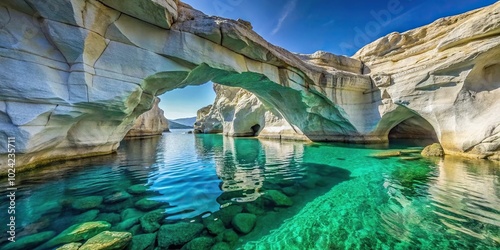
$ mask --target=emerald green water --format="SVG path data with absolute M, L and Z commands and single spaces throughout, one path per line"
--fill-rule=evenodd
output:
M 420 159 L 413 147 L 401 145 L 386 149 L 379 149 L 322 143 L 282 142 L 244 138 L 238 139 L 214 135 L 189 135 L 179 131 L 150 139 L 125 141 L 115 155 L 61 163 L 17 175 L 18 186 L 16 210 L 17 239 L 43 232 L 50 232 L 54 236 L 72 225 L 88 221 L 109 221 L 114 231 L 127 215 L 123 212 L 133 210 L 143 214 L 151 209 L 138 208 L 137 202 L 142 199 L 158 201 L 156 208 L 166 213 L 160 225 L 182 223 L 201 223 L 206 226 L 196 237 L 210 237 L 213 243 L 224 242 L 231 248 L 254 249 L 500 249 L 500 166 L 498 162 L 447 157 L 443 159 Z M 236 237 L 224 237 L 206 229 L 207 221 L 226 216 L 231 211 L 257 214 L 256 225 L 250 233 L 244 234 L 235 229 L 230 219 L 222 228 L 227 231 L 236 230 Z M 265 196 L 274 191 L 285 193 L 294 205 L 280 206 Z M 376 153 L 410 148 L 400 157 L 376 158 L 370 156 Z M 77 207 L 82 198 L 95 197 L 101 202 L 85 208 Z M 123 230 L 137 235 L 145 233 L 140 221 Z M 146 185 L 148 192 L 127 194 L 131 185 Z M 44 247 L 45 239 L 29 245 L 29 249 L 53 249 L 57 247 Z M 1 238 L 0 249 L 17 249 L 11 245 L 7 245 L 5 232 Z M 0 211 L 7 211 L 6 203 L 1 202 Z M 7 224 L 7 217 L 2 213 L 1 224 Z M 121 195 L 125 197 L 117 202 L 111 198 Z M 170 249 L 181 249 L 181 245 L 171 245 Z

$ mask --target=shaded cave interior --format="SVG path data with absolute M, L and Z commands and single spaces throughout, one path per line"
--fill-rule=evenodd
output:
M 436 133 L 432 125 L 427 121 L 423 118 L 419 116 L 413 116 L 399 123 L 390 130 L 388 136 L 390 146 L 391 145 L 403 143 L 408 145 L 421 146 L 425 146 L 439 141 Z

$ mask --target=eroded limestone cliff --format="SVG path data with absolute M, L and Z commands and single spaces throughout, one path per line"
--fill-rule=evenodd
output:
M 171 0 L 62 0 L 46 1 L 24 0 L 5 0 L 0 3 L 0 65 L 0 140 L 5 141 L 7 137 L 16 137 L 18 168 L 58 159 L 110 153 L 115 150 L 138 116 L 153 107 L 155 97 L 167 91 L 189 85 L 197 85 L 212 81 L 224 85 L 243 88 L 260 100 L 270 112 L 293 128 L 295 134 L 314 140 L 373 142 L 387 141 L 390 130 L 407 119 L 430 123 L 447 153 L 474 155 L 480 157 L 498 157 L 499 135 L 499 116 L 493 112 L 498 109 L 499 87 L 499 37 L 498 16 L 500 3 L 455 17 L 442 19 L 428 26 L 401 34 L 391 34 L 362 49 L 353 59 L 322 52 L 311 55 L 297 55 L 270 44 L 252 30 L 248 22 L 207 16 L 185 4 Z M 0 145 L 0 170 L 6 167 L 6 143 Z M 231 127 L 228 134 L 248 133 L 248 128 Z M 263 116 L 256 115 L 255 122 Z
M 279 114 L 275 114 L 268 108 L 253 94 L 243 89 L 236 87 L 230 87 L 218 84 L 214 84 L 214 90 L 216 93 L 216 98 L 214 104 L 199 110 L 195 127 L 195 132 L 202 133 L 221 133 L 228 136 L 258 136 L 262 138 L 303 140 L 308 140 L 305 136 L 297 133 L 291 125 Z

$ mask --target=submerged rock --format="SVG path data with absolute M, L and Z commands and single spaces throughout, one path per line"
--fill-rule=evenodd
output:
M 182 250 L 196 250 L 207 249 L 211 249 L 214 243 L 214 239 L 210 237 L 200 237 L 192 240 L 182 247 Z
M 141 184 L 135 184 L 137 185 L 133 185 L 127 188 L 127 192 L 131 194 L 137 195 L 146 193 L 148 191 L 148 187 Z
M 121 215 L 121 220 L 124 221 L 133 218 L 138 218 L 142 217 L 145 213 L 136 209 L 132 208 L 128 208 L 124 210 L 123 210 L 120 215 Z
M 221 219 L 217 218 L 213 217 L 215 216 L 210 216 L 202 220 L 205 226 L 206 226 L 209 232 L 210 233 L 216 235 L 217 235 L 225 231 L 225 226 Z
M 153 234 L 141 234 L 133 236 L 132 239 L 131 246 L 130 244 L 129 250 L 152 250 L 154 247 L 156 240 L 156 238 L 157 234 L 155 233 Z
M 165 204 L 161 202 L 149 199 L 150 198 L 143 198 L 135 203 L 135 207 L 143 211 L 149 211 L 160 207 Z
M 163 209 L 158 209 L 160 210 L 155 210 L 147 213 L 140 218 L 140 222 L 142 230 L 147 233 L 152 233 L 158 230 L 161 226 L 159 222 L 163 219 L 165 218 L 166 214 L 165 214 Z
M 245 213 L 241 213 L 239 214 L 238 214 L 233 218 L 232 223 L 233 227 L 239 232 L 243 234 L 247 234 L 252 231 L 255 226 L 257 217 L 253 214 Z
M 66 244 L 56 249 L 57 250 L 78 250 L 82 244 L 83 243 L 69 243 L 67 244 Z
M 76 242 L 89 239 L 94 236 L 110 228 L 112 226 L 108 222 L 102 221 L 95 221 L 91 222 L 87 222 L 79 224 L 74 225 L 68 228 L 52 239 L 43 245 L 43 247 L 50 248 L 54 246 L 66 243 Z
M 104 231 L 91 238 L 80 247 L 79 250 L 120 250 L 128 245 L 132 238 L 132 234 L 128 232 L 118 232 Z
M 223 241 L 229 243 L 231 245 L 235 245 L 239 238 L 238 234 L 233 230 L 232 229 L 228 229 L 221 235 L 223 236 L 222 239 Z
M 103 197 L 101 196 L 90 196 L 82 198 L 73 201 L 72 206 L 73 209 L 80 210 L 88 210 L 99 207 L 103 201 Z
M 229 206 L 224 208 L 220 210 L 213 213 L 213 215 L 216 219 L 217 218 L 221 219 L 225 226 L 229 226 L 230 225 L 233 218 L 236 214 L 241 213 L 243 209 L 241 206 L 235 205 L 231 205 Z
M 160 248 L 166 249 L 173 245 L 176 246 L 184 245 L 195 238 L 201 233 L 204 228 L 203 224 L 199 223 L 191 223 L 182 222 L 174 224 L 169 224 L 161 226 L 158 236 L 158 243 Z
M 126 231 L 135 225 L 139 223 L 139 218 L 131 218 L 124 221 L 120 222 L 114 227 L 113 226 L 113 230 L 120 231 Z
M 282 189 L 283 193 L 288 196 L 294 196 L 299 193 L 299 188 L 295 186 L 289 186 L 291 187 L 286 187 Z
M 97 217 L 99 213 L 99 210 L 95 209 L 93 210 L 91 210 L 78 215 L 73 216 L 71 219 L 72 224 L 76 224 L 96 220 Z
M 257 215 L 261 215 L 265 213 L 265 210 L 263 208 L 252 203 L 247 203 L 245 206 L 246 211 L 248 211 L 250 213 Z
M 397 157 L 401 156 L 401 151 L 384 151 L 382 152 L 374 153 L 370 155 L 371 157 L 381 159 L 389 158 L 393 157 Z
M 104 198 L 104 203 L 107 204 L 115 203 L 124 201 L 132 197 L 128 192 L 122 190 L 109 195 L 105 197 Z
M 115 213 L 100 213 L 95 219 L 95 220 L 102 221 L 106 221 L 110 223 L 111 224 L 115 224 L 119 222 L 121 218 L 121 217 L 119 214 Z
M 425 157 L 437 157 L 445 155 L 443 149 L 439 143 L 435 143 L 426 147 L 422 150 L 421 155 Z
M 216 244 L 210 249 L 213 250 L 230 250 L 232 249 L 230 245 L 228 243 L 224 242 L 220 242 Z
M 277 206 L 281 206 L 288 207 L 293 205 L 293 201 L 287 196 L 279 191 L 275 190 L 267 190 L 269 191 L 265 191 L 265 194 L 261 197 L 264 199 L 270 201 L 273 205 Z
M 1 249 L 3 250 L 18 250 L 33 249 L 39 245 L 49 240 L 55 236 L 57 232 L 51 231 L 45 231 L 47 232 L 42 232 L 31 235 L 26 236 L 19 238 L 14 242 L 11 242 L 6 245 Z

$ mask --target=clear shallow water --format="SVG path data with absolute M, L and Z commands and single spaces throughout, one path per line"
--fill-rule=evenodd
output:
M 174 131 L 159 138 L 126 141 L 115 155 L 63 163 L 18 175 L 17 211 L 18 237 L 46 231 L 59 232 L 74 224 L 86 221 L 106 219 L 115 225 L 121 221 L 120 213 L 125 209 L 135 207 L 134 203 L 143 198 L 160 201 L 167 215 L 162 223 L 199 222 L 212 213 L 220 213 L 220 208 L 239 207 L 244 212 L 250 211 L 249 204 L 259 208 L 256 227 L 247 235 L 240 234 L 233 246 L 248 249 L 427 249 L 439 247 L 446 249 L 496 249 L 500 247 L 500 167 L 498 163 L 447 157 L 443 160 L 404 159 L 400 157 L 379 159 L 368 156 L 385 150 L 318 143 L 282 142 L 251 139 L 236 139 L 213 135 L 192 135 Z M 151 191 L 117 203 L 104 203 L 86 210 L 77 210 L 72 207 L 77 199 L 92 196 L 105 197 L 125 190 L 135 184 L 146 184 Z M 259 196 L 270 190 L 287 190 L 293 202 L 292 207 L 281 207 L 270 205 Z M 1 203 L 0 211 L 7 211 L 6 205 Z M 2 215 L 2 225 L 8 220 Z

